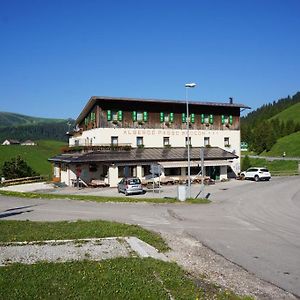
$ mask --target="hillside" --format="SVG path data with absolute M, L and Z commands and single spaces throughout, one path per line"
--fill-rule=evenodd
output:
M 74 124 L 74 120 L 70 119 L 67 120 L 63 119 L 58 119 L 42 118 L 27 116 L 19 114 L 0 112 L 0 145 L 6 139 L 14 139 L 22 141 L 29 139 L 34 140 L 39 140 L 43 139 L 48 140 L 54 140 L 67 141 L 66 133 Z
M 23 115 L 21 114 L 12 113 L 8 112 L 0 112 L 0 127 L 18 126 L 23 125 L 35 125 L 41 123 L 55 123 L 64 122 L 67 120 L 61 119 L 41 118 Z
M 279 121 L 286 122 L 290 120 L 295 122 L 300 123 L 300 102 L 299 102 L 295 104 L 282 111 L 271 118 L 271 120 L 274 119 L 278 119 Z
M 300 131 L 300 91 L 292 97 L 289 97 L 264 105 L 258 109 L 241 118 L 241 140 L 248 143 L 250 149 L 259 154 L 264 151 L 269 152 L 279 139 L 297 132 Z M 299 143 L 297 147 L 300 147 Z
M 61 147 L 67 144 L 57 141 L 48 141 L 44 140 L 42 141 L 37 141 L 37 146 L 24 146 L 18 145 L 4 146 L 0 145 L 0 172 L 1 174 L 1 169 L 4 162 L 8 161 L 12 158 L 16 157 L 19 155 L 27 162 L 30 167 L 38 173 L 42 175 L 52 176 L 52 169 L 51 165 L 47 160 L 51 157 L 61 152 Z
M 261 106 L 261 107 L 249 113 L 244 117 L 241 118 L 241 122 L 242 126 L 254 126 L 262 121 L 270 119 L 287 109 L 292 106 L 298 103 L 300 103 L 300 92 L 297 92 L 296 94 L 291 97 L 289 96 L 285 98 L 274 101 L 271 103 L 265 104 Z
M 263 152 L 262 155 L 269 156 L 282 156 L 283 152 L 285 152 L 287 157 L 300 157 L 300 131 L 297 132 L 281 138 L 277 140 L 276 144 L 272 147 L 270 151 L 266 152 Z

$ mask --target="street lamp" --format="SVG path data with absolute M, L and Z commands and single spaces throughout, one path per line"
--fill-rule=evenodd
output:
M 186 93 L 186 122 L 187 126 L 186 129 L 187 143 L 188 169 L 188 197 L 191 198 L 191 191 L 190 168 L 190 147 L 189 128 L 189 123 L 190 125 L 189 118 L 189 113 L 188 94 L 188 89 L 190 88 L 194 88 L 196 85 L 196 83 L 187 83 L 186 85 L 185 83 Z

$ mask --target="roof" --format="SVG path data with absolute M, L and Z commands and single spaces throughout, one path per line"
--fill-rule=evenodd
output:
M 49 159 L 48 161 L 70 163 L 90 163 L 95 162 L 120 165 L 125 163 L 127 164 L 138 163 L 147 164 L 155 162 L 170 161 L 181 161 L 187 159 L 187 148 L 179 147 L 175 147 L 171 148 L 135 148 L 128 150 L 105 150 L 79 154 L 62 154 Z M 218 147 L 203 147 L 204 151 L 204 160 L 226 160 L 238 158 L 238 156 L 230 152 L 224 150 Z M 199 161 L 200 157 L 200 147 L 198 148 L 190 148 L 190 161 L 196 160 Z
M 17 140 L 11 139 L 7 139 L 3 142 L 7 141 L 11 144 L 19 144 L 21 143 Z
M 99 96 L 92 96 L 78 117 L 76 121 L 78 123 L 80 123 L 84 118 L 97 102 L 108 101 L 117 101 L 136 102 L 159 103 L 185 104 L 186 104 L 186 100 L 156 99 L 148 98 L 133 98 L 121 97 Z M 241 108 L 250 109 L 250 107 L 243 104 L 236 103 L 222 102 L 218 102 L 196 101 L 189 101 L 190 106 L 191 105 L 202 106 L 211 106 L 228 107 Z
M 34 141 L 30 140 L 25 140 L 25 141 L 21 143 L 36 143 Z

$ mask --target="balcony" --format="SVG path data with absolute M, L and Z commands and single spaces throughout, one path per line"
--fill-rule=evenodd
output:
M 117 144 L 99 144 L 85 145 L 81 145 L 67 146 L 62 148 L 61 151 L 64 153 L 85 152 L 90 152 L 104 150 L 111 150 L 118 151 L 123 150 L 129 151 L 132 147 L 131 148 L 131 143 L 119 143 Z

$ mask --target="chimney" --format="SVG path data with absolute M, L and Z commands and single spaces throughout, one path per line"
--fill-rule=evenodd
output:
M 229 97 L 229 103 L 232 104 L 233 104 L 233 97 Z

